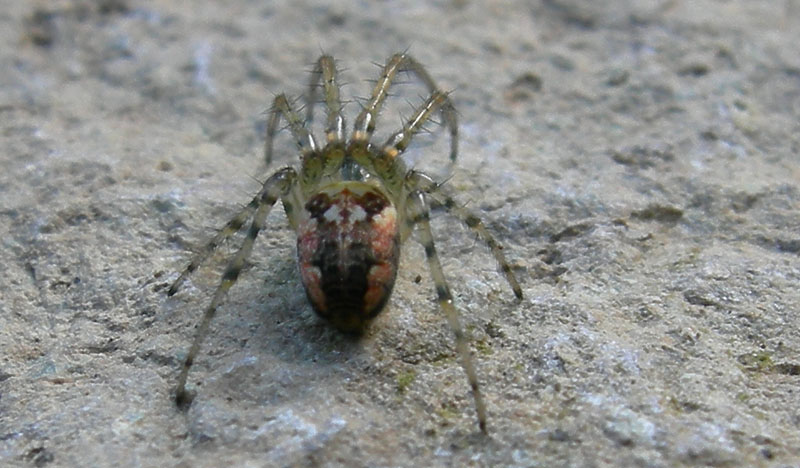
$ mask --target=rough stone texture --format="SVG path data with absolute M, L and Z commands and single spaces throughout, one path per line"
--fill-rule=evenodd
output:
M 493 1 L 393 2 L 231 1 L 9 1 L 0 11 L 0 161 L 0 260 L 0 466 L 494 466 L 555 467 L 798 466 L 800 462 L 800 201 L 798 157 L 800 142 L 800 4 L 796 1 Z M 231 249 L 223 249 L 172 299 L 165 290 L 198 246 L 255 192 L 268 171 L 262 159 L 265 110 L 276 93 L 303 94 L 310 66 L 323 49 L 339 59 L 348 99 L 365 96 L 385 57 L 407 47 L 453 95 L 461 120 L 461 160 L 448 184 L 504 244 L 526 295 L 517 303 L 485 247 L 453 218 L 439 211 L 433 220 L 440 253 L 470 335 L 490 413 L 488 438 L 477 432 L 473 404 L 445 322 L 437 309 L 422 250 L 414 241 L 405 245 L 395 294 L 383 315 L 360 342 L 341 336 L 312 315 L 294 265 L 294 239 L 280 209 L 273 213 L 248 267 L 223 306 L 189 379 L 198 396 L 187 413 L 178 412 L 170 398 L 182 357 Z M 409 157 L 434 170 L 445 163 L 446 137 L 421 134 Z M 378 122 L 382 131 L 393 131 L 410 104 L 399 98 Z M 278 143 L 279 164 L 296 161 L 287 134 Z M 411 105 L 419 101 L 420 87 L 409 86 Z M 346 108 L 350 123 L 359 107 L 355 101 Z

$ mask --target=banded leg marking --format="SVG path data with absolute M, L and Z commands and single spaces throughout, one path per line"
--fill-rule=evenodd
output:
M 192 398 L 185 388 L 189 371 L 208 332 L 210 324 L 216 313 L 218 307 L 231 287 L 235 284 L 244 265 L 251 252 L 255 241 L 259 233 L 263 229 L 267 216 L 279 197 L 287 195 L 296 182 L 297 177 L 294 168 L 287 167 L 277 172 L 267 180 L 259 193 L 256 211 L 246 237 L 233 259 L 229 264 L 222 276 L 222 280 L 215 291 L 212 301 L 205 311 L 179 375 L 175 396 L 175 401 L 179 407 L 185 407 L 190 404 Z
M 505 257 L 502 247 L 486 228 L 481 219 L 465 208 L 457 203 L 453 198 L 442 191 L 441 184 L 434 182 L 429 176 L 417 171 L 410 171 L 407 177 L 408 185 L 414 189 L 421 190 L 444 206 L 446 210 L 454 215 L 477 234 L 480 239 L 488 246 L 496 260 L 500 270 L 511 287 L 517 299 L 523 299 L 522 290 Z
M 242 229 L 242 228 L 255 211 L 259 203 L 259 196 L 257 196 L 238 213 L 210 240 L 198 251 L 192 257 L 189 264 L 172 284 L 168 291 L 168 296 L 174 295 L 186 279 L 223 243 Z
M 435 247 L 429 221 L 429 209 L 425 200 L 425 195 L 420 191 L 415 191 L 410 194 L 407 207 L 408 217 L 412 224 L 419 227 L 420 241 L 424 248 L 429 267 L 436 290 L 438 303 L 444 312 L 449 325 L 455 336 L 455 345 L 470 386 L 474 400 L 480 431 L 487 433 L 486 420 L 486 407 L 479 386 L 476 369 L 470 353 L 468 340 L 463 331 L 458 312 L 453 304 L 451 293 L 443 272 Z

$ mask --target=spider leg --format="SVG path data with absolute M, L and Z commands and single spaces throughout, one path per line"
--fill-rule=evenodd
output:
M 483 222 L 474 214 L 459 204 L 450 196 L 443 192 L 441 184 L 435 182 L 429 176 L 417 171 L 410 171 L 406 177 L 407 183 L 412 190 L 417 189 L 422 191 L 444 206 L 446 210 L 460 219 L 463 223 L 474 231 L 478 236 L 490 249 L 495 258 L 498 265 L 517 298 L 522 299 L 522 290 L 503 253 L 503 248 L 486 228 Z
M 449 104 L 449 98 L 447 94 L 435 89 L 425 102 L 415 110 L 414 115 L 404 124 L 402 129 L 391 136 L 382 147 L 381 152 L 388 158 L 394 159 L 406 149 L 410 143 L 414 135 L 418 133 L 426 121 L 430 118 L 431 114 Z
M 449 102 L 447 94 L 436 89 L 421 106 L 417 108 L 411 118 L 406 121 L 401 129 L 388 138 L 386 142 L 381 148 L 379 152 L 360 153 L 356 151 L 352 153 L 357 163 L 369 168 L 379 176 L 390 191 L 394 193 L 402 193 L 405 182 L 404 178 L 407 171 L 404 162 L 397 157 L 408 147 L 414 137 L 421 129 L 425 122 L 429 120 L 430 116 Z
M 211 239 L 198 251 L 194 255 L 191 259 L 189 264 L 172 284 L 168 291 L 168 296 L 174 295 L 183 283 L 216 249 L 220 245 L 235 234 L 239 232 L 258 207 L 260 195 L 258 195 L 238 213 Z
M 407 71 L 413 74 L 428 87 L 429 93 L 438 93 L 444 96 L 443 101 L 440 105 L 443 120 L 449 129 L 451 137 L 451 149 L 450 158 L 453 163 L 457 157 L 458 147 L 458 137 L 457 114 L 447 94 L 440 91 L 431 77 L 422 65 L 410 56 L 404 53 L 400 53 L 392 56 L 384 67 L 380 77 L 374 87 L 369 101 L 358 116 L 356 120 L 352 140 L 360 142 L 368 142 L 374 131 L 378 114 L 398 71 Z
M 460 320 L 459 314 L 453 304 L 452 296 L 436 251 L 429 221 L 429 210 L 423 191 L 416 190 L 408 196 L 407 213 L 407 220 L 413 225 L 419 226 L 420 240 L 424 248 L 429 267 L 435 286 L 439 305 L 445 314 L 449 325 L 455 336 L 455 346 L 468 380 L 473 395 L 479 426 L 482 432 L 486 433 L 486 408 L 479 387 L 476 369 L 470 353 L 468 340 L 463 331 Z
M 297 113 L 292 107 L 285 94 L 280 94 L 274 99 L 266 129 L 265 150 L 265 160 L 267 165 L 271 164 L 273 148 L 273 140 L 278 128 L 281 116 L 287 120 L 291 133 L 300 151 L 301 157 L 304 157 L 316 150 L 317 146 L 314 137 L 306 128 L 303 121 Z
M 245 239 L 243 243 L 227 267 L 215 292 L 212 301 L 205 311 L 201 321 L 196 331 L 194 340 L 184 361 L 178 380 L 175 396 L 176 402 L 179 407 L 185 407 L 191 403 L 192 396 L 185 389 L 188 373 L 199 351 L 201 344 L 208 332 L 210 324 L 215 315 L 217 309 L 227 292 L 236 282 L 247 258 L 250 254 L 255 240 L 266 221 L 267 216 L 279 197 L 287 195 L 295 185 L 297 180 L 297 174 L 293 168 L 287 167 L 273 174 L 264 184 L 257 198 L 257 207 Z
M 327 110 L 327 118 L 325 131 L 327 144 L 335 143 L 340 144 L 345 140 L 344 127 L 344 119 L 342 115 L 342 104 L 340 98 L 339 86 L 337 82 L 337 72 L 333 56 L 323 55 L 319 59 L 312 73 L 308 93 L 306 122 L 310 123 L 313 119 L 313 109 L 316 102 L 316 94 L 321 80 L 324 93 L 324 99 Z

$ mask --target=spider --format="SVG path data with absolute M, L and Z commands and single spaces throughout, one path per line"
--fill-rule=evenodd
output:
M 275 96 L 266 128 L 265 157 L 267 164 L 271 163 L 273 140 L 282 118 L 288 122 L 288 128 L 298 147 L 301 164 L 299 169 L 289 166 L 278 170 L 267 179 L 256 196 L 192 257 L 189 264 L 170 287 L 168 295 L 175 295 L 184 280 L 208 258 L 219 245 L 249 225 L 245 239 L 229 263 L 201 320 L 179 375 L 175 395 L 177 406 L 187 408 L 193 397 L 186 388 L 188 374 L 219 306 L 229 289 L 235 284 L 272 207 L 280 198 L 290 225 L 297 234 L 297 256 L 301 280 L 314 311 L 344 333 L 360 333 L 378 314 L 389 299 L 396 277 L 400 246 L 416 226 L 427 259 L 438 301 L 455 336 L 455 346 L 473 395 L 480 430 L 486 434 L 486 410 L 468 343 L 435 247 L 429 221 L 429 200 L 438 203 L 472 229 L 489 248 L 517 298 L 522 299 L 522 291 L 505 258 L 501 246 L 487 230 L 480 219 L 455 202 L 442 185 L 423 173 L 409 168 L 399 157 L 434 113 L 439 112 L 450 133 L 450 164 L 454 163 L 457 155 L 458 131 L 456 113 L 448 93 L 441 91 L 421 64 L 406 53 L 397 53 L 388 60 L 366 103 L 357 117 L 350 139 L 346 137 L 335 62 L 330 55 L 322 55 L 316 63 L 308 90 L 305 122 L 285 94 Z M 370 142 L 381 107 L 396 76 L 402 70 L 418 78 L 429 89 L 429 95 L 402 127 L 381 146 Z M 324 146 L 320 146 L 305 125 L 313 120 L 313 109 L 320 88 L 327 113 Z

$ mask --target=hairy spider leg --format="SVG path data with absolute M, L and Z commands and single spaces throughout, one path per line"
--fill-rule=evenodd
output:
M 173 283 L 168 291 L 169 296 L 175 295 L 183 283 L 220 245 L 241 230 L 256 210 L 260 204 L 261 193 L 259 193 L 238 213 L 205 245 L 194 255 L 185 269 Z M 272 107 L 271 114 L 267 128 L 267 143 L 265 155 L 268 165 L 271 160 L 272 140 L 279 123 L 280 116 L 284 115 L 289 124 L 292 135 L 298 146 L 302 155 L 309 157 L 316 151 L 316 143 L 312 135 L 308 132 L 297 114 L 292 108 L 285 95 L 281 94 L 275 98 Z M 293 228 L 296 228 L 295 216 L 292 215 L 294 205 L 284 199 L 284 208 Z
M 401 243 L 415 226 L 419 226 L 420 240 L 424 248 L 436 289 L 438 301 L 455 336 L 456 351 L 460 358 L 473 394 L 480 429 L 486 433 L 486 410 L 480 390 L 476 371 L 460 321 L 459 315 L 452 302 L 452 297 L 443 272 L 435 247 L 429 223 L 429 210 L 425 197 L 426 192 L 434 192 L 439 187 L 429 177 L 410 171 L 407 176 L 405 166 L 398 157 L 406 148 L 428 119 L 440 108 L 450 102 L 447 94 L 435 89 L 429 98 L 415 111 L 413 116 L 404 124 L 402 129 L 391 136 L 379 152 L 370 154 L 371 159 L 363 159 L 363 163 L 374 170 L 390 189 L 395 188 L 397 194 L 401 191 L 395 187 L 400 186 L 404 192 L 409 194 L 404 202 L 404 214 L 401 229 Z M 504 270 L 510 272 L 510 268 L 496 242 L 483 226 L 479 219 L 463 210 L 450 197 L 450 209 L 458 216 L 464 218 L 466 224 L 476 230 L 489 245 Z M 521 291 L 514 277 L 510 277 L 509 281 L 517 297 L 521 297 Z
M 287 120 L 290 131 L 300 151 L 300 155 L 304 158 L 317 149 L 317 144 L 313 136 L 306 128 L 303 121 L 298 114 L 294 111 L 285 94 L 282 93 L 275 97 L 271 108 L 266 130 L 265 149 L 264 153 L 267 166 L 269 166 L 272 160 L 273 144 L 274 137 L 277 131 L 281 116 Z
M 333 57 L 324 55 L 319 58 L 311 75 L 306 106 L 306 123 L 310 124 L 313 120 L 313 110 L 316 103 L 316 94 L 321 80 L 322 84 L 325 105 L 327 110 L 327 116 L 325 132 L 327 144 L 343 144 L 345 139 L 344 120 L 342 113 L 342 104 L 340 98 L 340 89 L 337 80 L 337 71 Z
M 522 290 L 505 257 L 502 245 L 498 243 L 487 229 L 481 219 L 459 204 L 449 195 L 445 193 L 441 184 L 437 183 L 425 174 L 417 171 L 410 171 L 406 179 L 409 186 L 414 189 L 418 189 L 424 192 L 438 203 L 444 206 L 446 210 L 458 218 L 467 226 L 474 231 L 477 235 L 490 249 L 501 271 L 518 299 L 522 299 Z M 401 237 L 405 234 L 401 232 Z
M 175 281 L 173 282 L 168 291 L 168 296 L 174 295 L 179 289 L 182 284 L 220 245 L 242 229 L 259 205 L 259 194 L 238 213 L 210 240 L 199 250 L 193 255 L 188 265 Z
M 299 182 L 303 195 L 307 197 L 314 193 L 318 188 L 322 176 L 333 171 L 340 166 L 344 156 L 344 145 L 335 143 L 326 145 L 322 150 L 318 149 L 315 139 L 306 127 L 305 123 L 294 109 L 284 94 L 280 94 L 275 98 L 268 123 L 266 135 L 265 154 L 266 163 L 270 164 L 274 137 L 277 131 L 281 116 L 286 119 L 292 136 L 299 150 L 301 158 L 301 171 L 299 175 Z M 296 229 L 297 225 L 290 215 L 291 226 Z
M 402 129 L 388 138 L 381 150 L 382 153 L 388 157 L 394 159 L 406 149 L 412 140 L 414 135 L 418 133 L 422 128 L 423 124 L 428 120 L 434 112 L 447 106 L 449 101 L 448 94 L 435 89 L 425 102 L 415 110 L 414 115 L 404 124 Z
M 286 197 L 297 183 L 297 175 L 294 169 L 289 166 L 273 174 L 264 184 L 259 194 L 257 208 L 243 244 L 227 267 L 215 292 L 212 301 L 204 313 L 201 321 L 196 331 L 195 337 L 183 364 L 178 380 L 175 396 L 175 400 L 179 407 L 187 407 L 191 402 L 192 397 L 185 388 L 189 371 L 204 339 L 208 332 L 210 324 L 216 313 L 218 307 L 228 291 L 236 282 L 243 267 L 252 250 L 255 239 L 263 228 L 270 211 L 279 198 Z
M 411 118 L 404 123 L 401 129 L 390 136 L 378 152 L 367 150 L 364 143 L 356 141 L 351 143 L 351 154 L 358 163 L 374 172 L 383 182 L 387 189 L 403 201 L 409 191 L 405 189 L 407 169 L 403 161 L 398 157 L 408 146 L 413 138 L 436 111 L 449 104 L 449 98 L 447 94 L 438 90 L 434 90 L 427 100 L 417 108 Z
M 455 109 L 446 93 L 440 91 L 433 80 L 422 65 L 410 56 L 403 53 L 399 53 L 392 56 L 383 68 L 381 75 L 374 87 L 369 100 L 356 119 L 352 140 L 359 142 L 368 142 L 374 132 L 378 114 L 398 71 L 407 71 L 413 74 L 426 85 L 431 93 L 439 92 L 444 95 L 444 102 L 440 104 L 444 124 L 448 127 L 451 137 L 451 150 L 450 155 L 451 165 L 456 159 L 458 151 L 458 134 L 457 115 Z
M 482 432 L 486 433 L 486 408 L 479 387 L 476 369 L 470 353 L 468 340 L 463 331 L 458 311 L 454 307 L 450 290 L 444 275 L 438 255 L 436 251 L 429 221 L 429 210 L 423 191 L 416 190 L 409 195 L 407 206 L 407 219 L 410 224 L 419 228 L 420 242 L 423 246 L 437 294 L 437 300 L 447 319 L 449 326 L 454 333 L 456 350 L 466 374 L 473 396 L 477 414 L 479 426 Z

